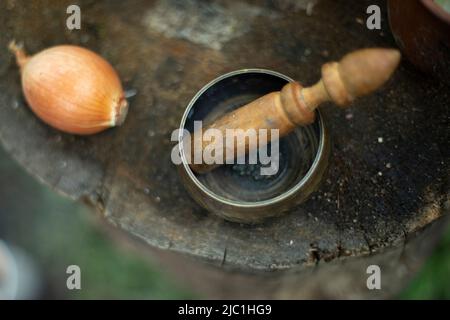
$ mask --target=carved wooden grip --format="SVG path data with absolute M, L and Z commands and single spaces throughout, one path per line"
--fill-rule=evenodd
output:
M 331 62 L 322 66 L 322 79 L 315 85 L 310 88 L 303 89 L 303 95 L 307 104 L 312 108 L 316 108 L 319 104 L 325 101 L 332 101 L 339 106 L 346 106 L 356 98 L 370 93 L 382 86 L 391 76 L 397 67 L 400 61 L 400 51 L 393 49 L 389 49 L 376 48 L 372 49 L 364 49 L 353 52 L 343 57 L 340 62 Z
M 352 102 L 357 97 L 371 93 L 385 83 L 390 77 L 400 62 L 400 54 L 398 50 L 390 49 L 375 48 L 359 50 L 346 55 L 340 62 L 331 62 L 322 66 L 322 79 L 312 87 L 304 88 L 297 82 L 293 82 L 284 86 L 281 91 L 270 93 L 222 117 L 203 130 L 212 128 L 220 131 L 225 138 L 227 129 L 241 129 L 245 131 L 249 129 L 268 129 L 279 129 L 279 137 L 286 135 L 299 125 L 306 125 L 312 123 L 315 118 L 315 110 L 322 102 L 331 101 L 342 107 Z M 234 143 L 233 150 L 228 150 L 225 141 L 203 141 L 203 134 L 196 131 L 193 135 L 191 150 L 192 155 L 191 159 L 202 159 L 203 152 L 206 147 L 223 146 L 222 148 L 216 148 L 225 161 L 243 155 L 238 152 L 249 152 L 248 138 L 240 142 L 246 145 L 240 146 Z M 199 164 L 190 164 L 193 170 L 200 174 L 209 171 L 220 165 L 203 163 Z M 202 148 L 194 148 L 195 144 Z

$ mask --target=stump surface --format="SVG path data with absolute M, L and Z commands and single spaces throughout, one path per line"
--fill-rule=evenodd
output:
M 329 123 L 333 149 L 328 172 L 321 187 L 312 198 L 286 215 L 256 226 L 246 226 L 227 222 L 201 209 L 185 191 L 170 157 L 174 143 L 170 139 L 188 102 L 203 85 L 223 73 L 242 68 L 265 68 L 281 72 L 309 86 L 320 78 L 320 65 L 331 60 L 337 60 L 350 51 L 364 47 L 396 47 L 389 31 L 384 1 L 322 1 L 314 7 L 311 16 L 306 15 L 302 1 L 250 1 L 246 2 L 154 1 L 113 2 L 81 1 L 82 29 L 70 31 L 65 27 L 66 9 L 72 1 L 9 1 L 0 3 L 0 19 L 3 27 L 0 38 L 0 140 L 5 149 L 31 173 L 57 190 L 75 199 L 82 199 L 96 206 L 109 222 L 146 242 L 153 247 L 194 257 L 225 268 L 254 271 L 280 270 L 314 265 L 319 261 L 330 261 L 340 257 L 359 257 L 381 249 L 400 245 L 409 237 L 443 215 L 448 194 L 449 158 L 449 90 L 415 72 L 407 63 L 403 63 L 391 81 L 377 93 L 359 100 L 346 112 L 328 104 L 321 108 Z M 104 56 L 118 71 L 126 89 L 137 90 L 137 95 L 130 99 L 130 112 L 124 125 L 94 136 L 82 137 L 63 134 L 45 125 L 35 117 L 27 106 L 21 93 L 19 73 L 12 56 L 6 49 L 8 42 L 14 39 L 24 42 L 28 53 L 34 53 L 52 45 L 70 43 L 88 47 Z M 378 3 L 384 14 L 381 30 L 368 30 L 365 25 L 367 5 Z

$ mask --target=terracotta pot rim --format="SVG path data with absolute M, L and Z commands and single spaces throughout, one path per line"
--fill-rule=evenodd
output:
M 434 1 L 436 0 L 420 0 L 421 2 L 424 6 L 429 11 L 435 16 L 448 25 L 450 25 L 450 14 L 446 11 L 439 5 Z

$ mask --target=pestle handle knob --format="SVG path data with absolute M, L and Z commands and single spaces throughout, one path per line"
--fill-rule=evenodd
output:
M 339 106 L 343 107 L 349 104 L 358 97 L 366 95 L 374 91 L 383 85 L 391 76 L 399 64 L 401 55 L 399 51 L 395 49 L 375 48 L 358 50 L 348 54 L 342 58 L 340 62 L 330 62 L 322 66 L 322 79 L 315 85 L 309 88 L 305 88 L 302 93 L 304 100 L 308 107 L 312 110 L 325 101 L 332 101 Z
M 296 126 L 307 125 L 313 122 L 315 118 L 315 110 L 322 102 L 331 101 L 342 107 L 348 105 L 357 97 L 371 93 L 385 83 L 390 77 L 400 62 L 400 52 L 394 49 L 374 48 L 358 50 L 346 55 L 340 62 L 330 62 L 322 66 L 322 79 L 312 87 L 304 88 L 297 82 L 288 83 L 279 91 L 270 93 L 252 102 L 225 115 L 212 123 L 207 129 L 215 129 L 220 131 L 225 138 L 227 129 L 239 129 L 245 131 L 249 129 L 257 130 L 262 129 L 278 129 L 280 138 L 294 130 Z M 245 145 L 235 145 L 232 150 L 228 150 L 223 141 L 204 141 L 202 132 L 194 132 L 194 137 L 191 141 L 191 159 L 202 159 L 203 151 L 212 146 L 223 145 L 220 152 L 220 157 L 225 161 L 249 152 L 249 144 L 247 139 L 240 142 Z M 203 163 L 198 164 L 194 163 L 190 165 L 193 170 L 199 173 L 207 172 L 220 165 Z

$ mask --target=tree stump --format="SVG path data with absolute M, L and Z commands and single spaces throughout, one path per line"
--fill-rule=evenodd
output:
M 448 122 L 450 99 L 449 89 L 417 73 L 405 62 L 383 90 L 357 101 L 354 108 L 344 111 L 324 105 L 322 112 L 328 120 L 333 146 L 328 172 L 321 187 L 312 198 L 286 215 L 255 226 L 248 226 L 227 222 L 201 209 L 185 192 L 170 156 L 174 144 L 170 139 L 188 102 L 203 85 L 219 75 L 233 70 L 254 67 L 270 69 L 281 72 L 309 86 L 320 78 L 320 65 L 331 60 L 337 60 L 349 51 L 365 47 L 395 47 L 386 18 L 385 1 L 320 1 L 314 8 L 311 1 L 180 1 L 174 0 L 119 2 L 80 1 L 82 30 L 67 30 L 66 24 L 68 0 L 57 2 L 41 0 L 31 2 L 10 0 L 0 3 L 0 17 L 3 27 L 0 38 L 0 140 L 5 149 L 32 174 L 58 191 L 76 200 L 82 200 L 97 208 L 104 218 L 119 230 L 142 240 L 163 263 L 202 292 L 213 298 L 249 298 L 386 297 L 398 292 L 417 270 L 439 237 L 448 210 L 449 138 Z M 22 41 L 30 54 L 55 44 L 70 43 L 85 46 L 103 55 L 118 70 L 126 89 L 138 91 L 130 100 L 130 112 L 124 125 L 94 136 L 82 137 L 63 134 L 43 124 L 27 107 L 21 92 L 19 73 L 12 55 L 5 49 L 11 39 Z M 382 30 L 368 30 L 365 25 L 366 9 L 369 4 L 378 4 L 383 12 Z M 372 264 L 380 265 L 382 274 L 382 290 L 368 290 L 366 267 Z

